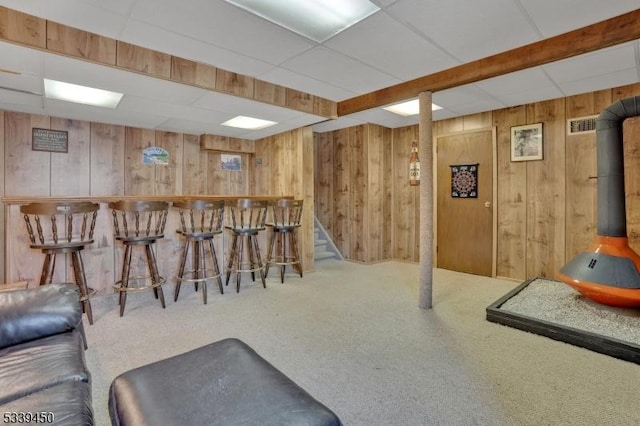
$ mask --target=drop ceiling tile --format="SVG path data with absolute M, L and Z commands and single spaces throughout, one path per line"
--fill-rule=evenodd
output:
M 43 93 L 43 78 L 27 75 L 17 75 L 8 73 L 0 72 L 0 87 L 13 89 L 17 91 L 28 92 L 41 96 Z
M 86 1 L 78 0 L 52 1 L 20 0 L 17 1 L 1 0 L 0 5 L 69 26 L 113 38 L 117 38 L 126 21 L 127 17 L 96 6 Z
M 506 105 L 497 100 L 474 84 L 462 86 L 434 93 L 432 102 L 459 115 L 470 114 L 504 108 Z
M 388 12 L 399 21 L 410 25 L 418 30 L 427 39 L 433 42 L 462 62 L 468 62 L 540 40 L 540 34 L 520 8 L 515 1 L 495 0 L 474 1 L 462 0 L 436 1 L 412 0 L 401 0 L 388 8 Z
M 38 114 L 42 113 L 43 107 L 43 97 L 38 95 L 23 93 L 0 88 L 0 109 L 4 110 L 24 112 L 32 112 Z
M 583 79 L 631 68 L 636 66 L 636 57 L 634 43 L 626 43 L 626 44 L 606 49 L 596 52 L 586 54 L 545 65 L 542 67 L 547 73 L 556 83 L 560 83 Z
M 341 88 L 329 83 L 318 80 L 283 68 L 275 68 L 260 77 L 260 79 L 289 88 L 308 93 L 328 99 L 338 101 L 356 96 L 358 93 Z
M 106 10 L 119 15 L 128 16 L 137 1 L 138 0 L 111 0 L 107 1 L 101 0 L 85 0 L 85 2 L 89 3 L 95 7 Z
M 589 77 L 577 80 L 563 82 L 558 84 L 564 93 L 568 96 L 600 90 L 612 88 L 640 82 L 638 69 L 634 68 L 630 68 L 625 70 L 621 70 L 601 75 Z
M 636 9 L 640 6 L 637 0 L 616 0 L 605 4 L 600 0 L 520 0 L 520 2 L 537 27 L 542 33 L 545 38 L 551 37 L 560 34 L 617 16 Z
M 195 0 L 188 2 L 178 2 L 166 0 L 139 0 L 131 15 L 136 19 L 206 43 L 216 45 L 237 53 L 272 64 L 278 64 L 314 46 L 310 41 L 277 25 L 221 0 Z
M 205 123 L 212 122 L 223 122 L 233 117 L 233 114 L 202 109 L 184 105 L 179 105 L 166 101 L 161 101 L 129 95 L 125 95 L 119 104 L 117 110 L 124 114 L 128 112 L 143 111 L 152 111 L 157 115 L 163 116 L 168 118 L 185 119 L 196 122 L 201 122 Z
M 212 65 L 219 68 L 247 75 L 256 76 L 267 72 L 274 68 L 272 64 L 228 50 L 207 42 L 175 33 L 169 30 L 139 21 L 130 20 L 123 31 L 121 38 L 127 42 L 198 62 Z
M 324 47 L 317 47 L 295 58 L 285 62 L 281 65 L 287 69 L 335 86 L 345 89 L 349 88 L 357 93 L 364 93 L 399 83 L 400 80 L 377 70 L 359 61 Z
M 412 79 L 458 65 L 460 64 L 436 46 L 398 22 L 383 11 L 379 11 L 325 42 L 324 45 L 345 55 L 350 56 L 379 70 L 403 80 Z
M 45 98 L 45 106 L 49 114 L 56 117 L 83 120 L 100 123 L 117 124 L 152 129 L 166 120 L 166 117 L 157 115 L 153 112 L 129 111 L 125 114 L 113 109 L 97 107 L 56 100 Z
M 345 116 L 335 119 L 329 120 L 313 125 L 313 131 L 315 132 L 322 133 L 337 130 L 344 128 L 351 127 L 365 123 L 357 119 L 350 117 L 354 114 Z
M 34 49 L 32 49 L 9 43 L 4 42 L 0 42 L 0 69 L 36 76 L 42 76 L 44 68 L 44 52 Z

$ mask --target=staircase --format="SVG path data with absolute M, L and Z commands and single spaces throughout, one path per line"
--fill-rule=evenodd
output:
M 335 245 L 322 225 L 314 215 L 314 230 L 315 252 L 314 259 L 316 262 L 328 259 L 344 260 L 344 258 Z

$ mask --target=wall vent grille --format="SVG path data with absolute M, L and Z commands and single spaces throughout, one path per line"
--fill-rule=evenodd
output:
M 597 115 L 592 116 L 575 118 L 567 120 L 567 134 L 570 135 L 593 133 L 596 131 L 596 123 Z

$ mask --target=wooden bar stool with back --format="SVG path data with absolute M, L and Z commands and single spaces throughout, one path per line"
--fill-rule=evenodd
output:
M 169 203 L 162 201 L 146 201 L 142 200 L 132 201 L 122 201 L 110 202 L 108 207 L 112 209 L 114 232 L 115 239 L 123 244 L 125 249 L 123 257 L 121 279 L 115 283 L 114 288 L 119 294 L 120 316 L 124 313 L 127 295 L 128 291 L 135 291 L 152 288 L 155 298 L 160 300 L 161 306 L 165 308 L 164 294 L 161 286 L 166 282 L 165 278 L 160 276 L 156 258 L 153 248 L 157 240 L 164 238 L 164 230 L 168 211 Z M 146 262 L 149 275 L 131 275 L 132 252 L 135 247 L 144 248 L 145 257 L 142 263 Z M 133 281 L 136 285 L 131 285 Z
M 267 276 L 269 269 L 271 265 L 280 266 L 280 271 L 281 283 L 284 282 L 285 269 L 288 264 L 297 269 L 301 279 L 303 275 L 302 266 L 298 248 L 298 241 L 296 235 L 296 229 L 301 226 L 301 219 L 303 208 L 303 200 L 298 200 L 282 199 L 272 204 L 272 222 L 266 224 L 266 226 L 272 228 L 273 232 L 271 236 L 265 269 L 265 276 Z
M 57 254 L 70 254 L 75 281 L 80 293 L 82 307 L 90 324 L 93 324 L 92 310 L 89 298 L 96 292 L 87 286 L 86 276 L 81 253 L 85 246 L 93 243 L 93 236 L 99 204 L 88 202 L 38 202 L 22 206 L 20 210 L 25 220 L 30 242 L 30 248 L 39 249 L 45 254 L 40 281 L 40 285 L 49 284 L 53 281 Z
M 204 304 L 207 304 L 207 281 L 216 279 L 221 294 L 223 294 L 223 287 L 214 244 L 214 237 L 222 232 L 225 201 L 215 201 L 192 200 L 173 203 L 173 206 L 179 209 L 181 228 L 176 231 L 183 236 L 185 240 L 180 266 L 176 279 L 174 301 L 177 301 L 182 282 L 193 282 L 197 292 L 199 283 L 202 283 L 202 295 Z M 190 249 L 192 253 L 191 269 L 185 269 Z M 207 267 L 207 254 L 208 252 L 211 267 Z
M 264 264 L 261 257 L 258 239 L 259 233 L 265 230 L 265 225 L 268 202 L 263 200 L 243 199 L 235 201 L 230 201 L 226 204 L 231 222 L 224 227 L 232 232 L 232 245 L 227 266 L 226 285 L 228 285 L 232 273 L 236 274 L 237 293 L 240 289 L 241 273 L 250 271 L 253 281 L 255 281 L 255 272 L 259 272 L 263 287 L 266 288 L 266 284 L 264 272 Z M 248 256 L 248 260 L 244 260 L 245 242 Z

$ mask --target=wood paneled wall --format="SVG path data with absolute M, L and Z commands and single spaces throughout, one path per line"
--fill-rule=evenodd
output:
M 316 135 L 314 141 L 316 172 L 315 190 L 316 196 L 316 214 L 321 222 L 327 229 L 341 253 L 348 259 L 368 263 L 388 259 L 392 257 L 391 232 L 391 188 L 392 182 L 385 177 L 391 174 L 391 130 L 377 125 L 368 124 Z
M 495 127 L 497 138 L 498 214 L 497 245 L 497 276 L 522 280 L 537 276 L 552 277 L 569 260 L 586 248 L 596 236 L 597 180 L 593 178 L 597 174 L 595 133 L 567 136 L 566 119 L 596 115 L 616 100 L 640 95 L 640 83 L 617 88 L 435 122 L 432 137 L 483 128 Z M 357 228 L 359 213 L 353 207 L 377 191 L 378 182 L 368 181 L 364 188 L 359 173 L 369 173 L 356 164 L 352 151 L 360 152 L 368 136 L 363 130 L 366 125 L 315 135 L 316 151 L 316 215 L 332 235 L 338 247 L 349 260 L 363 261 L 363 257 L 354 249 L 365 245 L 366 241 Z M 418 126 L 392 129 L 385 143 L 393 149 L 386 158 L 392 158 L 390 166 L 381 178 L 383 186 L 391 182 L 390 253 L 375 260 L 389 258 L 418 262 L 419 203 L 417 191 L 408 185 L 407 167 L 411 143 L 418 135 Z M 627 224 L 630 244 L 635 251 L 640 251 L 640 117 L 624 121 Z M 543 122 L 544 144 L 544 159 L 540 161 L 510 162 L 510 130 L 513 126 Z
M 313 221 L 314 205 L 314 189 L 313 134 L 310 126 L 259 140 L 255 142 L 254 194 L 268 194 L 276 196 L 290 195 L 297 199 L 304 200 L 302 219 L 302 226 L 297 230 L 300 254 L 304 270 L 314 270 L 314 225 Z
M 305 270 L 313 270 L 313 136 L 309 127 L 256 141 L 262 165 L 256 167 L 253 153 L 241 153 L 242 171 L 221 170 L 221 151 L 202 150 L 199 136 L 13 112 L 0 110 L 0 149 L 4 196 L 23 196 L 180 195 L 290 195 L 305 199 L 306 209 L 304 224 L 299 236 Z M 22 279 L 38 280 L 42 256 L 40 252 L 30 249 L 18 207 L 11 205 L 7 222 L 18 225 L 2 229 L 7 254 L 0 263 L 5 281 L 16 281 Z M 89 282 L 101 292 L 109 292 L 118 268 L 119 254 L 112 236 L 110 216 L 105 204 L 99 214 L 94 243 L 83 252 Z M 68 131 L 69 153 L 34 152 L 31 147 L 33 127 Z M 169 151 L 169 165 L 142 164 L 143 149 L 157 145 Z M 179 239 L 168 238 L 158 244 L 158 257 L 177 258 L 179 251 Z M 57 268 L 56 280 L 72 280 L 72 269 Z M 173 275 L 173 264 L 162 264 L 161 271 L 169 280 Z M 167 223 L 167 232 L 172 232 L 178 223 Z M 2 218 L 6 209 L 1 209 Z

